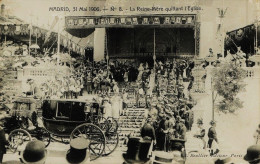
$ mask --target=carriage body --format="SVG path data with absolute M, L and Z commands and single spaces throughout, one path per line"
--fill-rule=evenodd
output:
M 13 102 L 13 106 L 9 109 L 9 112 L 10 116 L 25 117 L 30 118 L 33 112 L 37 112 L 37 109 L 40 108 L 40 101 L 36 99 L 32 98 L 23 97 L 19 97 Z
M 84 101 L 71 100 L 61 99 L 62 100 L 56 99 L 48 99 L 50 100 L 45 100 L 43 101 L 42 110 L 42 114 L 43 124 L 47 131 L 48 131 L 52 134 L 58 136 L 70 136 L 71 132 L 78 126 L 82 124 L 87 123 L 87 116 L 90 110 L 90 104 L 89 104 Z
M 118 144 L 119 139 L 117 134 L 114 128 L 111 128 L 113 124 L 107 121 L 102 119 L 102 109 L 97 102 L 89 102 L 72 99 L 47 99 L 42 101 L 42 119 L 43 127 L 37 126 L 34 130 L 22 129 L 16 129 L 11 132 L 9 136 L 9 142 L 12 143 L 12 148 L 15 152 L 21 144 L 26 142 L 34 137 L 41 140 L 45 142 L 46 148 L 50 143 L 52 141 L 64 143 L 69 143 L 69 140 L 74 138 L 81 137 L 90 140 L 89 148 L 91 151 L 90 159 L 94 160 L 98 158 L 103 155 L 107 155 L 113 152 L 116 148 Z
M 20 128 L 26 129 L 29 127 L 28 120 L 28 119 L 32 120 L 33 123 L 36 123 L 37 120 L 35 120 L 34 116 L 37 115 L 37 112 L 41 105 L 41 103 L 38 99 L 23 97 L 19 97 L 11 104 L 5 104 L 5 107 L 6 105 L 8 115 L 7 116 L 5 119 L 5 123 L 4 128 L 5 126 L 5 131 L 8 133 L 15 129 Z

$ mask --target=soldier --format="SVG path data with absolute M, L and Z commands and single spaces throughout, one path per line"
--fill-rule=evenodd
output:
M 214 141 L 218 144 L 217 134 L 215 129 L 216 125 L 216 123 L 213 119 L 210 123 L 211 126 L 208 131 L 208 139 L 209 137 L 208 142 L 208 147 L 210 150 L 210 155 L 213 155 L 218 153 L 219 151 L 219 150 L 217 147 L 216 150 L 213 154 L 212 144 Z

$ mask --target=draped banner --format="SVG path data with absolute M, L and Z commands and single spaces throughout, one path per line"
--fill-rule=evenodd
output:
M 57 15 L 54 19 L 54 21 L 53 21 L 51 26 L 50 29 L 46 35 L 44 43 L 45 44 L 48 40 L 50 36 L 52 31 L 58 22 L 59 21 L 59 17 Z

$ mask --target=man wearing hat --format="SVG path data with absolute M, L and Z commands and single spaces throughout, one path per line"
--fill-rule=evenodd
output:
M 247 153 L 244 157 L 244 161 L 245 159 L 248 163 L 253 164 L 259 164 L 260 162 L 260 145 L 253 145 L 249 147 L 248 146 Z
M 214 153 L 213 154 L 212 144 L 214 140 L 218 145 L 218 143 L 217 134 L 215 129 L 216 125 L 216 123 L 213 119 L 210 123 L 211 126 L 208 131 L 208 139 L 209 137 L 208 142 L 208 147 L 210 150 L 210 155 L 213 155 L 218 153 L 219 151 L 218 147 Z
M 203 121 L 202 119 L 198 119 L 197 121 L 198 129 L 195 135 L 194 136 L 194 137 L 199 139 L 201 142 L 199 142 L 203 144 L 199 144 L 201 149 L 201 147 L 204 149 L 206 149 L 205 133 L 205 129 L 203 127 Z
M 178 131 L 177 130 L 178 136 L 179 139 L 183 139 L 186 140 L 186 133 L 187 129 L 185 125 L 185 121 L 186 120 L 182 119 L 180 121 L 180 127 Z
M 47 154 L 47 150 L 45 148 L 45 144 L 41 141 L 37 140 L 33 140 L 33 141 L 28 142 L 26 146 L 24 151 L 22 152 L 21 161 L 26 164 L 44 164 L 46 160 Z
M 70 148 L 67 152 L 66 157 L 67 162 L 71 164 L 82 164 L 86 163 L 90 161 L 90 154 L 87 150 L 89 146 L 90 142 L 87 139 L 80 137 L 73 139 L 70 142 Z
M 161 114 L 161 119 L 162 119 L 159 124 L 158 131 L 159 129 L 158 134 L 158 146 L 160 150 L 168 151 L 168 147 L 169 147 L 167 143 L 168 143 L 168 131 L 170 127 L 170 123 L 166 118 L 166 114 L 164 113 Z
M 141 129 L 141 135 L 144 140 L 152 141 L 151 142 L 151 144 L 149 149 L 148 156 L 151 155 L 153 149 L 153 145 L 156 145 L 156 139 L 154 127 L 152 125 L 152 118 L 150 117 L 148 117 L 146 121 L 146 122 Z

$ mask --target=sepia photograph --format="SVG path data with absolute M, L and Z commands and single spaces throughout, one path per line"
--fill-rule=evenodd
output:
M 260 0 L 0 0 L 0 164 L 260 164 Z

